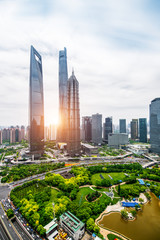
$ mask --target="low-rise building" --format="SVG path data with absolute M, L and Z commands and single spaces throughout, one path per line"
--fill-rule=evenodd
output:
M 53 220 L 45 226 L 44 227 L 46 230 L 46 236 L 48 240 L 53 240 L 58 234 L 58 225 L 55 220 Z
M 98 152 L 98 147 L 93 146 L 89 144 L 83 143 L 81 143 L 82 150 L 88 155 L 95 154 L 99 153 Z
M 69 236 L 73 238 L 74 240 L 78 240 L 82 238 L 85 232 L 85 224 L 81 221 L 74 215 L 70 212 L 68 211 L 66 212 L 60 216 L 60 224 L 63 229 L 67 232 Z
M 122 133 L 116 134 L 110 133 L 108 136 L 108 146 L 110 147 L 117 148 L 121 148 L 119 147 L 125 145 L 129 143 L 128 136 L 128 134 Z

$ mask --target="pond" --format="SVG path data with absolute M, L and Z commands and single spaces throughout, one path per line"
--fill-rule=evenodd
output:
M 137 215 L 137 219 L 133 221 L 126 221 L 122 219 L 120 213 L 112 213 L 109 215 L 105 215 L 99 223 L 100 227 L 105 227 L 111 230 L 117 231 L 118 232 L 133 240 L 156 240 L 160 239 L 160 201 L 155 196 L 152 192 L 151 195 L 151 202 L 150 202 L 143 206 L 143 211 L 139 211 Z

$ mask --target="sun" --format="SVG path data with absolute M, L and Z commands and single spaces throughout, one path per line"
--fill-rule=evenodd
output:
M 45 118 L 45 126 L 54 125 L 58 125 L 59 121 L 58 116 L 51 116 L 47 115 Z

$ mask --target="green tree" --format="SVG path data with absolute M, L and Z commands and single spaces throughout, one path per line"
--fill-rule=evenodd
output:
M 139 198 L 139 202 L 142 204 L 144 201 L 142 198 Z
M 9 219 L 13 217 L 14 215 L 14 211 L 12 209 L 8 209 L 7 211 L 7 215 Z
M 128 219 L 128 212 L 125 210 L 121 210 L 121 217 L 125 219 Z
M 95 226 L 95 223 L 93 218 L 89 218 L 86 223 L 86 226 L 88 230 L 92 232 Z
M 37 228 L 37 230 L 41 236 L 44 236 L 46 232 L 46 231 L 42 225 L 39 225 Z

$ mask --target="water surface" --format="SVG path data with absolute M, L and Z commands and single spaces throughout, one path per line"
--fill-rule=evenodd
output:
M 151 202 L 150 202 L 143 206 L 143 212 L 138 212 L 137 217 L 137 219 L 133 221 L 126 221 L 122 219 L 120 213 L 112 213 L 109 215 L 104 216 L 102 220 L 100 221 L 99 222 L 100 226 L 105 227 L 118 232 L 121 233 L 127 237 L 131 238 L 133 240 L 159 240 L 160 238 L 160 201 L 156 198 L 154 194 L 151 193 Z

